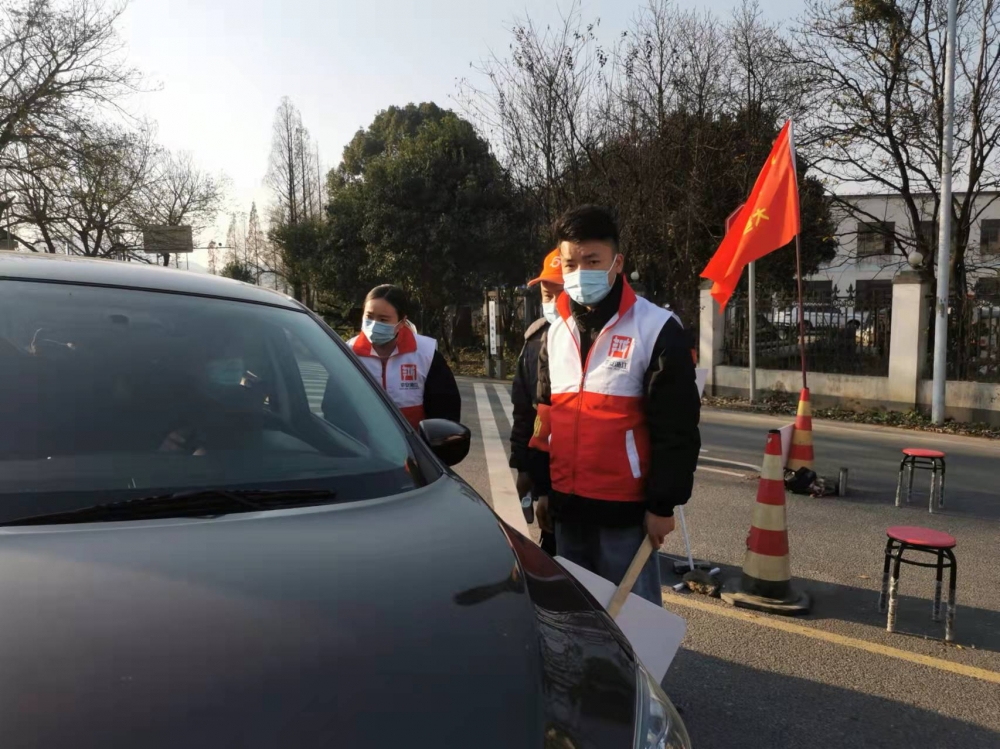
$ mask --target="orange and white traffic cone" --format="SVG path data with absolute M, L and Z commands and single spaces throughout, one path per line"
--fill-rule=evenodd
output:
M 770 430 L 768 436 L 753 516 L 741 579 L 727 582 L 721 596 L 726 601 L 734 606 L 785 615 L 794 615 L 808 612 L 810 607 L 809 595 L 793 590 L 791 582 L 780 434 L 778 430 Z
M 812 434 L 812 415 L 809 389 L 802 388 L 787 466 L 789 470 L 796 471 L 803 467 L 814 471 L 814 454 Z

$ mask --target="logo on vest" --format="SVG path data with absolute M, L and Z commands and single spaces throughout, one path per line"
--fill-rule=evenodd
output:
M 401 389 L 418 389 L 419 387 L 417 368 L 416 364 L 402 364 L 400 368 L 400 385 Z
M 603 365 L 613 370 L 628 371 L 630 364 L 630 355 L 633 343 L 633 338 L 620 335 L 614 335 L 611 341 L 607 359 Z

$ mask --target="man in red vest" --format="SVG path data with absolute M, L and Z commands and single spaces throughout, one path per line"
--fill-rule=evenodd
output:
M 617 584 L 647 534 L 658 549 L 674 527 L 673 509 L 690 499 L 700 447 L 700 400 L 688 339 L 676 314 L 637 296 L 625 280 L 617 225 L 611 212 L 595 206 L 582 206 L 563 215 L 553 226 L 563 268 L 564 292 L 557 301 L 557 319 L 546 332 L 538 363 L 538 415 L 532 445 L 549 451 L 548 471 L 540 461 L 531 475 L 541 499 L 539 513 L 547 512 L 554 521 L 558 554 Z M 662 605 L 658 565 L 653 555 L 632 591 L 651 601 Z
M 518 360 L 511 393 L 513 409 L 513 419 L 510 440 L 511 454 L 509 466 L 518 470 L 516 485 L 519 497 L 537 499 L 538 495 L 534 491 L 530 467 L 537 451 L 529 448 L 537 415 L 535 402 L 537 395 L 537 363 L 545 331 L 557 317 L 556 300 L 563 290 L 560 253 L 556 248 L 545 257 L 540 275 L 528 283 L 528 287 L 540 285 L 543 316 L 530 325 L 525 333 L 525 342 Z M 542 549 L 554 557 L 557 553 L 554 535 L 545 514 L 536 516 L 541 532 L 540 544 Z

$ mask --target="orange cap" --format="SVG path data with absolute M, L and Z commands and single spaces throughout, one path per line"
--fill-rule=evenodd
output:
M 546 256 L 541 273 L 538 277 L 529 282 L 528 287 L 533 286 L 543 281 L 551 282 L 562 285 L 563 283 L 562 269 L 560 252 L 557 247 Z

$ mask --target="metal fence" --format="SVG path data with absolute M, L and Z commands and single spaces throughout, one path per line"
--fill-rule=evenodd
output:
M 985 299 L 967 298 L 963 300 L 953 299 L 949 306 L 947 352 L 947 380 L 954 380 L 995 383 L 1000 382 L 1000 301 Z M 936 299 L 929 296 L 928 303 L 930 308 L 927 362 L 928 378 L 933 370 L 933 358 L 935 331 L 934 309 Z
M 855 295 L 811 297 L 804 301 L 803 312 L 807 369 L 817 372 L 882 376 L 888 376 L 891 311 L 891 293 L 870 293 L 859 297 Z M 781 293 L 770 293 L 758 292 L 756 316 L 756 366 L 761 369 L 797 370 L 800 365 L 798 340 L 799 324 L 799 311 L 796 297 Z M 732 297 L 725 310 L 723 361 L 727 365 L 744 367 L 749 365 L 749 321 L 747 296 L 743 294 Z

